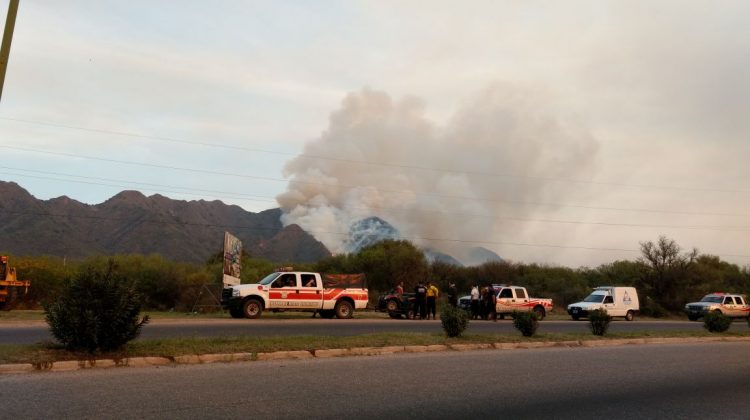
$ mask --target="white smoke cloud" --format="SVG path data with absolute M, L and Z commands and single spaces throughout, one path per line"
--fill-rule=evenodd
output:
M 349 94 L 330 118 L 329 127 L 320 137 L 306 144 L 303 154 L 287 163 L 284 174 L 290 179 L 288 190 L 277 197 L 284 225 L 296 223 L 313 234 L 334 252 L 346 252 L 346 235 L 352 223 L 369 216 L 377 216 L 391 223 L 404 237 L 421 246 L 459 255 L 477 245 L 494 248 L 489 242 L 517 239 L 526 226 L 503 218 L 529 217 L 534 208 L 519 203 L 554 202 L 566 193 L 554 179 L 587 179 L 594 171 L 598 145 L 582 124 L 562 111 L 552 95 L 538 90 L 497 83 L 480 92 L 462 105 L 447 123 L 439 125 L 426 118 L 423 104 L 415 98 L 393 99 L 386 93 L 367 89 Z

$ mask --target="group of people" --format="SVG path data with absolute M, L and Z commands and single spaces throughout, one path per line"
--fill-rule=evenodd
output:
M 415 295 L 413 305 L 414 315 L 420 319 L 430 319 L 430 315 L 434 321 L 436 318 L 436 300 L 440 296 L 440 292 L 436 285 L 429 281 L 425 284 L 421 281 L 414 288 Z M 455 284 L 451 282 L 448 287 L 447 296 L 449 304 L 456 308 L 458 300 L 458 292 Z M 395 289 L 396 294 L 400 296 L 404 293 L 403 282 L 400 282 Z
M 497 294 L 492 284 L 487 284 L 486 286 L 481 288 L 477 285 L 473 286 L 470 294 L 471 298 L 470 305 L 472 319 L 481 319 L 497 321 L 497 312 L 496 308 L 497 298 Z

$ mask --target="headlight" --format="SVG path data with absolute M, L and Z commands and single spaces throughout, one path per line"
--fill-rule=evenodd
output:
M 235 297 L 239 297 L 240 295 L 240 290 L 238 289 L 233 288 L 232 291 L 232 296 Z

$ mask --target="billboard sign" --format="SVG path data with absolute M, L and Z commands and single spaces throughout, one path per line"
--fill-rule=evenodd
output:
M 224 241 L 223 281 L 224 287 L 228 287 L 240 284 L 241 255 L 242 249 L 242 244 L 239 239 L 228 232 L 225 232 Z

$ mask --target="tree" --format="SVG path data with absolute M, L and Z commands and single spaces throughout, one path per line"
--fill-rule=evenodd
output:
M 641 287 L 645 296 L 652 299 L 660 305 L 669 310 L 679 310 L 685 302 L 681 289 L 688 283 L 689 271 L 694 265 L 699 252 L 695 248 L 690 252 L 682 254 L 680 246 L 675 241 L 661 235 L 656 243 L 650 241 L 640 243 L 642 256 L 637 259 L 642 266 Z
M 402 281 L 407 289 L 414 286 L 417 282 L 426 280 L 428 267 L 423 252 L 408 241 L 398 240 L 385 240 L 362 249 L 355 257 L 355 263 L 353 267 L 366 274 L 369 289 L 379 291 L 386 291 Z

